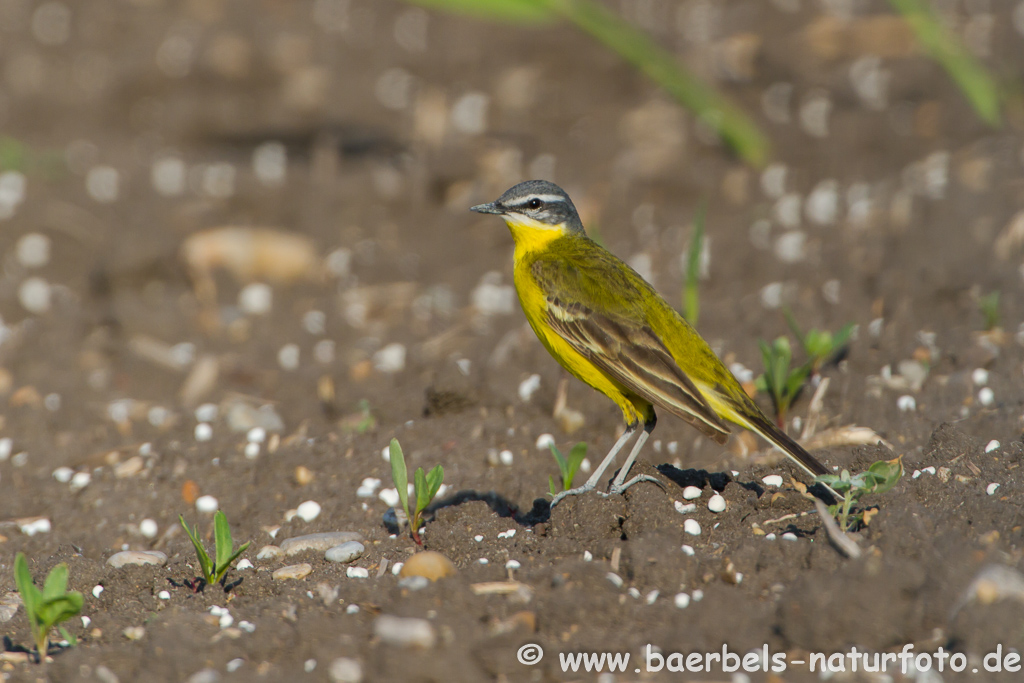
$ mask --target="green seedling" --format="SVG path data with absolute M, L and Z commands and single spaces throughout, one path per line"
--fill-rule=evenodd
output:
M 58 624 L 72 618 L 79 614 L 84 603 L 83 595 L 76 591 L 67 592 L 68 568 L 65 563 L 57 564 L 46 577 L 42 591 L 34 585 L 24 553 L 18 552 L 15 559 L 14 570 L 15 582 L 26 612 L 36 646 L 39 662 L 45 658 L 48 651 L 49 633 L 54 626 L 58 626 L 61 635 L 74 646 L 76 639 Z
M 842 501 L 829 507 L 830 514 L 835 517 L 841 529 L 845 532 L 869 523 L 872 512 L 861 509 L 854 511 L 854 505 L 864 496 L 870 494 L 881 494 L 891 489 L 900 479 L 904 471 L 901 457 L 893 460 L 875 462 L 865 471 L 852 476 L 845 468 L 839 475 L 828 474 L 818 476 L 815 481 L 827 485 L 843 497 Z
M 717 90 L 704 82 L 682 65 L 675 54 L 660 45 L 647 34 L 620 17 L 598 0 L 405 0 L 413 4 L 487 20 L 524 25 L 549 25 L 563 19 L 606 47 L 657 84 L 688 109 L 705 125 L 712 130 L 742 159 L 753 166 L 759 167 L 765 164 L 769 155 L 768 139 L 745 113 Z
M 763 364 L 765 372 L 756 379 L 757 390 L 768 393 L 772 401 L 778 425 L 782 428 L 789 408 L 798 396 L 809 376 L 810 366 L 805 364 L 796 368 L 791 368 L 792 354 L 790 343 L 787 337 L 778 337 L 770 347 L 764 340 L 759 340 Z
M 340 426 L 343 432 L 348 433 L 363 434 L 375 430 L 377 425 L 377 421 L 371 410 L 370 402 L 365 399 L 359 399 L 357 406 L 357 411 L 342 418 L 340 422 Z
M 696 328 L 699 315 L 699 294 L 698 285 L 700 274 L 700 267 L 704 241 L 704 233 L 706 214 L 706 202 L 702 201 L 698 207 L 694 222 L 694 229 L 687 257 L 687 270 L 684 283 L 683 298 L 683 316 L 689 324 Z
M 587 447 L 585 443 L 581 442 L 572 447 L 567 457 L 562 454 L 552 442 L 550 448 L 551 452 L 557 462 L 561 478 L 562 490 L 568 490 L 572 488 L 575 475 L 586 455 Z M 549 490 L 552 496 L 556 496 L 560 492 L 557 488 L 553 477 L 549 475 Z
M 855 326 L 851 323 L 847 323 L 834 334 L 826 330 L 809 329 L 806 333 L 802 332 L 791 312 L 787 309 L 784 313 L 788 324 L 808 357 L 810 375 L 817 375 L 822 367 L 837 360 L 844 352 L 848 346 Z
M 233 552 L 233 542 L 229 524 L 226 517 L 222 511 L 218 510 L 214 518 L 215 560 L 210 558 L 200 538 L 198 526 L 190 530 L 182 515 L 178 515 L 180 522 L 194 546 L 204 580 L 208 585 L 216 584 L 222 581 L 231 565 L 249 546 L 250 542 L 244 543 L 238 550 Z
M 396 487 L 402 506 L 410 525 L 412 539 L 418 544 L 422 546 L 422 541 L 419 535 L 419 528 L 423 524 L 422 515 L 437 494 L 443 482 L 444 472 L 442 465 L 437 465 L 426 474 L 421 466 L 414 474 L 414 506 L 410 515 L 408 488 L 408 474 L 403 452 L 397 439 L 392 438 L 389 449 L 393 481 Z
M 1001 327 L 1001 319 L 999 309 L 1000 291 L 996 290 L 978 298 L 978 307 L 984 318 L 985 322 L 985 331 L 989 332 Z

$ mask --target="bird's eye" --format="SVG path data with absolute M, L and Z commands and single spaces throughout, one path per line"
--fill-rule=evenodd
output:
M 539 209 L 542 205 L 541 200 L 537 198 L 533 198 L 528 201 L 527 206 L 530 209 L 534 210 Z

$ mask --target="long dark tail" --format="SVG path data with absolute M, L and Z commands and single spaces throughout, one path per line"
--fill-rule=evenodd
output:
M 809 453 L 793 439 L 762 415 L 746 415 L 742 416 L 749 424 L 751 429 L 778 447 L 791 459 L 805 471 L 814 477 L 832 472 Z

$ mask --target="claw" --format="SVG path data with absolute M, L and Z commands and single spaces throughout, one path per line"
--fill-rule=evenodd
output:
M 563 491 L 557 494 L 553 499 L 549 507 L 554 508 L 556 504 L 568 496 L 572 496 L 579 495 L 593 491 L 595 489 L 595 485 L 588 483 L 576 488 Z M 608 494 L 597 492 L 600 495 L 607 497 Z
M 644 481 L 648 481 L 656 484 L 663 489 L 664 489 L 662 482 L 653 476 L 641 474 L 626 482 L 620 485 L 613 483 L 609 491 L 609 495 L 621 495 L 626 490 L 635 484 Z

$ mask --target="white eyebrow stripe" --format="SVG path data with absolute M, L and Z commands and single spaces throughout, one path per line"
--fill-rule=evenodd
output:
M 565 198 L 561 195 L 545 194 L 531 194 L 516 200 L 510 204 L 514 206 L 525 204 L 534 199 L 537 199 L 543 202 L 549 203 L 558 202 L 564 202 Z

